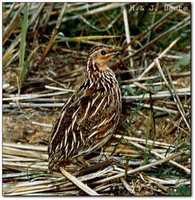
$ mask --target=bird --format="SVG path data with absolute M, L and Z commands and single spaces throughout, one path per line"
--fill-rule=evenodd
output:
M 118 82 L 113 71 L 108 65 L 108 61 L 119 53 L 118 49 L 107 45 L 98 45 L 91 48 L 88 55 L 87 67 L 86 67 L 84 80 L 80 86 L 65 103 L 61 110 L 61 114 L 52 128 L 51 135 L 48 146 L 48 168 L 49 172 L 58 171 L 61 166 L 65 166 L 67 163 L 71 163 L 73 159 L 90 154 L 100 148 L 107 143 L 116 129 L 119 122 L 122 107 L 121 98 L 121 93 Z

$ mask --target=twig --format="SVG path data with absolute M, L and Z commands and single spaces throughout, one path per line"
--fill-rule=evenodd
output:
M 191 172 L 191 170 L 176 162 L 172 160 L 169 160 L 170 163 L 178 167 L 183 170 L 188 174 L 192 173 Z M 137 144 L 134 142 L 130 142 L 132 145 L 138 148 L 143 150 L 144 151 L 148 150 L 147 149 L 141 145 Z M 150 153 L 162 159 L 166 158 L 165 157 L 158 153 L 152 150 L 150 150 Z
M 52 86 L 46 85 L 45 84 L 45 88 L 53 90 L 64 91 L 74 92 L 75 90 L 70 89 L 66 89 Z
M 118 21 L 120 16 L 121 16 L 121 13 L 119 13 L 118 16 L 115 17 L 106 27 L 107 28 L 101 28 L 101 29 L 97 27 L 92 24 L 85 18 L 81 15 L 79 17 L 83 22 L 92 28 L 99 32 L 103 32 L 108 30 L 112 28 L 116 21 L 117 22 Z
M 4 14 L 4 19 L 3 19 L 5 22 L 8 21 L 9 16 L 11 15 L 13 10 L 14 10 L 15 5 L 17 5 L 17 3 L 15 3 L 11 4 L 11 5 L 8 12 L 6 12 L 5 16 Z
M 73 20 L 79 18 L 80 18 L 81 15 L 84 16 L 89 16 L 95 14 L 104 12 L 110 10 L 115 9 L 121 7 L 121 3 L 119 2 L 115 3 L 109 3 L 104 6 L 90 10 L 85 12 L 81 14 L 75 15 L 70 17 L 64 17 L 62 20 L 62 22 L 65 22 L 69 20 Z M 56 24 L 56 21 L 52 21 L 51 23 L 50 21 L 48 25 L 50 26 Z M 127 5 L 130 3 L 128 2 L 123 3 L 126 5 Z
M 130 194 L 135 194 L 135 193 L 131 188 L 124 178 L 122 176 L 120 179 L 124 186 L 127 190 L 127 192 L 128 190 Z
M 2 41 L 3 39 L 3 44 L 4 44 L 15 29 L 15 28 L 19 22 L 20 20 L 20 14 L 22 10 L 25 5 L 25 3 L 22 3 L 19 9 L 16 13 L 12 20 L 5 29 L 4 34 L 3 32 L 3 37 Z
M 41 103 L 43 104 L 39 103 L 35 104 L 37 103 L 32 104 L 34 103 L 20 103 L 20 108 L 39 108 L 43 107 L 47 108 L 56 107 L 61 107 L 65 104 L 63 103 L 52 103 L 54 104 L 48 103 Z M 19 107 L 18 104 L 14 103 L 10 103 L 7 105 L 3 105 L 4 110 L 6 108 L 17 108 Z
M 123 96 L 122 99 L 124 102 L 128 102 L 141 100 L 148 100 L 150 99 L 150 95 L 151 94 L 147 93 L 146 94 L 130 96 Z M 153 99 L 161 99 L 167 97 L 172 97 L 172 94 L 171 95 L 169 91 L 161 91 L 155 94 L 152 94 L 151 97 Z M 185 95 L 189 96 L 191 95 L 191 91 L 190 88 L 183 88 L 175 90 L 177 91 L 178 96 L 187 96 Z M 174 97 L 176 95 L 174 94 L 173 94 Z
M 66 177 L 77 186 L 82 190 L 88 194 L 92 196 L 98 196 L 100 195 L 85 184 L 79 180 L 71 174 L 64 169 L 65 168 L 60 167 L 60 170 L 65 177 Z
M 157 37 L 148 43 L 146 44 L 130 56 L 127 56 L 125 59 L 125 60 L 136 55 L 153 44 L 162 38 L 171 33 L 171 34 L 176 31 L 180 30 L 180 29 L 185 27 L 186 26 L 190 24 L 190 16 L 187 17 L 182 21 L 175 26 L 170 28 L 170 29 L 157 36 Z
M 124 22 L 125 30 L 126 39 L 127 43 L 130 43 L 131 39 L 130 40 L 131 36 L 130 38 L 130 32 L 128 20 L 127 10 L 125 6 L 125 5 L 122 6 L 123 14 L 123 18 Z M 130 45 L 128 45 L 128 50 L 129 56 L 131 56 L 131 52 L 132 50 Z M 133 60 L 134 59 L 130 58 L 130 67 L 133 68 Z
M 158 8 L 159 4 L 159 2 L 156 3 L 156 4 L 152 18 L 151 26 L 149 27 L 153 27 L 154 25 L 155 20 Z M 149 43 L 152 31 L 152 30 L 148 33 L 147 42 L 145 43 Z
M 176 89 L 174 85 L 170 74 L 168 70 L 165 68 L 165 70 L 168 75 L 169 82 L 171 87 L 174 92 L 175 96 L 174 95 L 175 99 L 176 105 L 179 107 L 182 113 L 182 117 L 186 124 L 189 130 L 191 131 L 191 128 L 186 118 L 186 114 L 184 110 L 183 106 L 181 102 Z
M 160 73 L 167 86 L 167 88 L 168 88 L 170 92 L 173 97 L 173 98 L 176 103 L 178 109 L 181 114 L 181 115 L 183 118 L 189 130 L 191 130 L 189 123 L 188 124 L 187 120 L 185 116 L 185 113 L 178 95 L 177 91 L 172 83 L 172 80 L 168 72 L 169 71 L 167 71 L 169 79 L 170 85 L 168 82 L 164 74 L 159 62 L 158 58 L 156 59 L 155 60 L 156 66 L 157 66 Z M 172 91 L 172 89 L 174 91 L 174 95 Z M 166 68 L 165 69 L 166 71 Z
M 165 19 L 169 17 L 174 11 L 169 11 L 171 12 L 168 12 L 164 15 L 157 21 L 151 26 L 146 30 L 143 32 L 134 37 L 131 41 L 131 42 L 124 46 L 123 49 L 125 49 L 130 45 L 134 43 L 138 40 L 139 40 L 145 36 L 150 32 L 156 28 L 165 21 Z
M 162 142 L 155 141 L 149 140 L 147 140 L 147 144 L 150 145 L 152 145 L 165 148 L 169 148 L 171 149 L 176 147 L 174 145 Z M 114 134 L 113 136 L 118 139 L 122 139 L 121 138 L 128 140 L 129 141 L 141 142 L 140 143 L 146 144 L 146 139 L 136 138 L 134 137 L 124 136 L 117 134 L 116 135 Z
M 38 17 L 40 16 L 41 10 L 42 12 L 44 5 L 45 7 L 45 3 L 41 3 L 37 4 L 38 9 L 37 7 L 36 9 L 36 12 L 34 13 L 33 14 L 30 21 L 28 26 L 30 26 L 34 24 L 36 24 L 35 21 L 37 18 Z
M 158 79 L 159 77 L 159 75 L 155 75 L 157 76 L 150 76 L 138 78 L 140 77 L 137 78 L 135 78 L 128 80 L 123 80 L 120 82 L 125 83 L 131 83 L 133 82 L 144 81 Z M 177 78 L 185 76 L 191 76 L 191 72 L 189 71 L 186 72 L 174 73 L 172 75 L 173 78 Z
M 165 85 L 165 82 L 161 81 L 163 82 L 148 83 L 143 83 L 142 85 L 147 87 L 148 86 L 160 86 L 158 85 L 162 86 L 160 85 Z M 134 88 L 132 87 L 137 87 L 137 85 L 131 84 L 129 85 L 122 85 L 122 88 L 129 87 L 127 86 Z M 175 81 L 172 83 L 177 84 L 177 82 Z
M 174 180 L 165 180 L 154 177 L 146 176 L 147 179 L 157 182 L 163 185 L 174 185 L 178 184 L 179 181 L 181 183 L 186 182 L 186 179 Z
M 54 127 L 50 124 L 47 124 L 38 122 L 32 121 L 32 125 L 33 124 L 45 127 L 51 128 Z
M 172 114 L 176 114 L 179 112 L 172 109 L 169 109 L 165 107 L 155 106 L 153 104 L 153 109 L 160 111 L 169 113 L 170 115 L 170 113 Z M 136 103 L 136 105 L 140 105 L 145 108 L 151 108 L 149 104 L 139 103 L 140 104 Z
M 47 147 L 43 146 L 37 146 L 26 144 L 24 146 L 24 144 L 6 143 L 4 141 L 3 146 L 4 147 L 11 147 L 21 149 L 31 150 L 36 151 L 41 151 L 46 152 L 47 151 Z
M 72 92 L 72 91 L 68 89 L 68 90 L 65 89 L 61 92 L 57 92 L 42 94 L 28 94 L 17 96 L 19 95 L 12 95 L 12 97 L 7 98 L 3 98 L 3 101 L 18 100 L 33 99 L 43 97 L 47 97 L 59 95 L 65 94 L 71 92 Z
M 180 153 L 176 153 L 172 155 L 159 160 L 148 164 L 137 168 L 132 170 L 128 170 L 127 173 L 127 175 L 130 175 L 138 172 L 143 171 L 150 168 L 155 166 L 160 165 L 163 163 L 173 159 L 173 158 L 177 157 L 182 154 L 181 151 Z M 126 175 L 124 174 L 126 173 L 119 173 L 119 174 L 106 178 L 105 178 L 101 180 L 93 182 L 96 183 L 101 183 L 111 181 L 115 179 L 120 178 Z
M 43 54 L 41 59 L 38 64 L 42 64 L 45 59 L 46 56 L 52 46 L 54 42 L 59 29 L 62 22 L 63 15 L 66 9 L 66 7 L 67 3 L 64 3 L 62 8 L 61 11 L 61 12 L 56 23 L 56 25 L 53 31 L 52 35 L 48 44 Z
M 6 168 L 11 169 L 22 171 L 28 169 L 29 171 L 32 170 L 47 171 L 48 169 L 48 167 L 47 166 L 43 166 L 43 163 L 38 164 L 40 165 L 34 164 L 35 163 L 34 161 L 29 163 L 25 162 L 27 163 L 21 163 L 21 162 L 19 163 L 14 161 L 12 162 L 6 162 L 6 160 L 3 164 L 3 168 L 6 169 Z
M 180 38 L 175 39 L 158 57 L 159 59 L 165 55 L 178 41 Z M 153 61 L 145 70 L 137 79 L 139 80 L 140 79 L 147 73 L 155 66 L 155 61 Z M 140 86 L 140 84 L 136 81 L 133 83 L 138 86 L 139 88 Z M 132 55 L 130 56 L 133 56 L 136 52 Z M 141 50 L 143 49 L 145 48 L 141 48 Z
M 160 59 L 175 45 L 180 39 L 181 38 L 176 38 L 164 51 L 156 58 Z M 153 61 L 145 70 L 141 75 L 139 75 L 138 79 L 142 78 L 145 74 L 149 72 L 155 65 L 155 61 Z

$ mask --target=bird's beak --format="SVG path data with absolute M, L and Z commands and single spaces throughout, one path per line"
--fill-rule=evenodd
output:
M 113 53 L 115 56 L 122 55 L 122 52 L 120 47 L 117 47 L 113 49 Z
M 118 49 L 114 49 L 111 51 L 110 52 L 108 55 L 112 57 L 122 55 L 122 51 L 121 51 Z
M 122 55 L 122 51 L 117 50 L 115 53 L 116 56 Z

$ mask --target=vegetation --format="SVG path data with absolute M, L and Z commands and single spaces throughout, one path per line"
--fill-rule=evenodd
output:
M 73 195 L 93 195 L 164 196 L 191 196 L 191 190 L 191 57 L 191 3 L 112 3 L 106 2 L 92 3 L 22 3 L 2 3 L 3 11 L 3 133 L 3 192 L 5 196 L 27 195 L 44 196 L 56 195 L 60 196 Z M 120 83 L 123 97 L 123 110 L 120 123 L 111 140 L 102 149 L 89 155 L 85 159 L 89 167 L 84 166 L 83 163 L 74 163 L 69 166 L 61 173 L 47 174 L 47 143 L 51 127 L 60 111 L 60 109 L 66 100 L 82 81 L 87 59 L 88 52 L 91 47 L 103 43 L 120 48 L 123 53 L 120 57 L 113 60 L 111 64 Z

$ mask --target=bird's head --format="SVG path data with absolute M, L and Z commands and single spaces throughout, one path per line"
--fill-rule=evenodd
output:
M 118 50 L 106 45 L 98 45 L 100 46 L 95 46 L 90 50 L 89 55 L 89 59 L 91 59 L 93 63 L 97 66 L 99 70 L 105 70 L 107 67 L 106 63 L 113 57 L 118 54 L 119 54 L 119 51 Z

